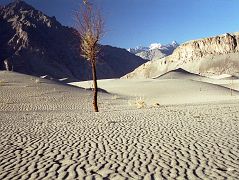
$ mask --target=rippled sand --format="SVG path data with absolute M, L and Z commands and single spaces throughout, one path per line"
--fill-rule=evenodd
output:
M 174 105 L 151 107 L 147 107 L 140 109 L 129 105 L 126 97 L 115 98 L 110 94 L 100 93 L 100 113 L 93 113 L 91 105 L 91 92 L 81 89 L 53 83 L 49 81 L 14 73 L 0 72 L 0 179 L 124 179 L 232 179 L 239 179 L 239 110 L 238 102 L 231 101 L 226 104 Z

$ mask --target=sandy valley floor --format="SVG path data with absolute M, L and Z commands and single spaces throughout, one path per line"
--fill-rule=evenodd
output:
M 184 105 L 181 99 L 174 98 L 180 103 L 166 104 L 166 98 L 162 99 L 158 106 L 149 103 L 144 107 L 139 109 L 130 102 L 128 96 L 100 93 L 99 98 L 100 113 L 93 113 L 91 105 L 91 92 L 83 89 L 57 84 L 50 81 L 29 76 L 6 72 L 0 72 L 0 179 L 105 179 L 227 179 L 239 179 L 239 109 L 237 93 L 233 92 L 233 97 L 227 94 L 229 90 L 212 85 L 202 83 L 202 91 L 210 97 L 215 89 L 215 99 L 209 101 L 205 98 L 198 104 L 188 98 L 188 105 Z M 189 86 L 195 87 L 195 83 L 190 81 Z M 224 93 L 222 99 L 218 98 L 220 93 Z M 191 96 L 189 91 L 183 95 Z M 185 81 L 184 88 L 188 85 Z

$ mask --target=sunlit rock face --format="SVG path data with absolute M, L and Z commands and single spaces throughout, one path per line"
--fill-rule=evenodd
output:
M 197 40 L 191 41 L 183 44 L 177 48 L 173 54 L 173 58 L 180 60 L 192 60 L 207 56 L 208 55 L 220 55 L 225 54 L 238 52 L 239 50 L 238 42 L 239 40 L 239 35 L 235 33 L 236 34 L 231 34 L 227 33 L 227 34 L 219 36 Z
M 0 70 L 12 70 L 18 72 L 39 76 L 46 75 L 56 78 L 68 78 L 73 80 L 77 79 L 82 80 L 86 80 L 91 79 L 91 68 L 89 63 L 85 59 L 81 57 L 80 48 L 80 40 L 76 30 L 75 29 L 63 26 L 57 21 L 55 17 L 50 17 L 35 9 L 23 1 L 16 1 L 6 6 L 1 7 L 0 14 Z M 97 65 L 97 74 L 99 79 L 104 78 L 114 78 L 123 76 L 147 61 L 136 56 L 123 49 L 109 46 L 102 46 Z
M 181 45 L 174 50 L 173 54 L 169 56 L 156 61 L 148 62 L 142 65 L 141 66 L 125 76 L 123 78 L 152 78 L 157 77 L 169 71 L 176 69 L 181 68 L 193 73 L 207 76 L 210 75 L 215 75 L 225 74 L 238 75 L 239 71 L 239 33 L 227 33 L 219 36 L 190 41 L 187 42 Z

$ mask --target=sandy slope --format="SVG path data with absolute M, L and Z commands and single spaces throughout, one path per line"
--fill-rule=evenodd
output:
M 120 96 L 126 96 L 132 99 L 142 98 L 150 107 L 158 103 L 162 105 L 175 104 L 216 103 L 224 101 L 237 100 L 239 99 L 239 93 L 236 91 L 231 91 L 231 87 L 236 90 L 239 84 L 237 80 L 224 80 L 212 79 L 184 72 L 170 72 L 156 79 L 117 79 L 99 80 L 98 83 L 99 87 L 105 90 L 110 93 L 116 94 Z M 84 88 L 90 88 L 93 82 L 89 81 L 85 81 L 83 82 L 75 82 L 70 84 Z
M 178 69 L 169 72 L 155 79 L 163 80 L 161 79 L 185 79 L 197 81 L 202 82 L 211 83 L 209 84 L 219 85 L 223 87 L 227 87 L 228 89 L 232 89 L 238 91 L 239 91 L 239 80 L 238 76 L 233 76 L 228 74 L 216 75 L 205 77 L 207 76 L 202 76 L 195 74 L 193 74 L 182 69 Z
M 151 107 L 138 109 L 127 104 L 127 99 L 112 98 L 112 95 L 100 93 L 100 113 L 91 113 L 91 92 L 77 88 L 65 86 L 45 80 L 40 80 L 41 83 L 36 82 L 34 77 L 12 73 L 0 72 L 0 100 L 1 104 L 0 113 L 0 179 L 101 179 L 105 178 L 110 179 L 218 179 L 228 178 L 233 179 L 239 178 L 239 132 L 239 107 L 235 101 L 230 101 L 226 104 L 182 105 Z

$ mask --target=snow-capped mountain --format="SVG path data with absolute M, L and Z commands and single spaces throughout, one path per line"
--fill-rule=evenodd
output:
M 130 53 L 135 54 L 139 53 L 143 51 L 148 51 L 149 49 L 149 47 L 138 46 L 135 48 L 131 48 L 127 49 Z
M 138 56 L 139 56 L 144 59 L 151 60 L 155 60 L 160 59 L 167 56 L 172 54 L 173 52 L 179 45 L 176 41 L 174 41 L 170 44 L 163 45 L 159 43 L 153 43 L 149 45 L 149 47 L 138 46 L 135 48 L 129 48 L 128 51 Z

